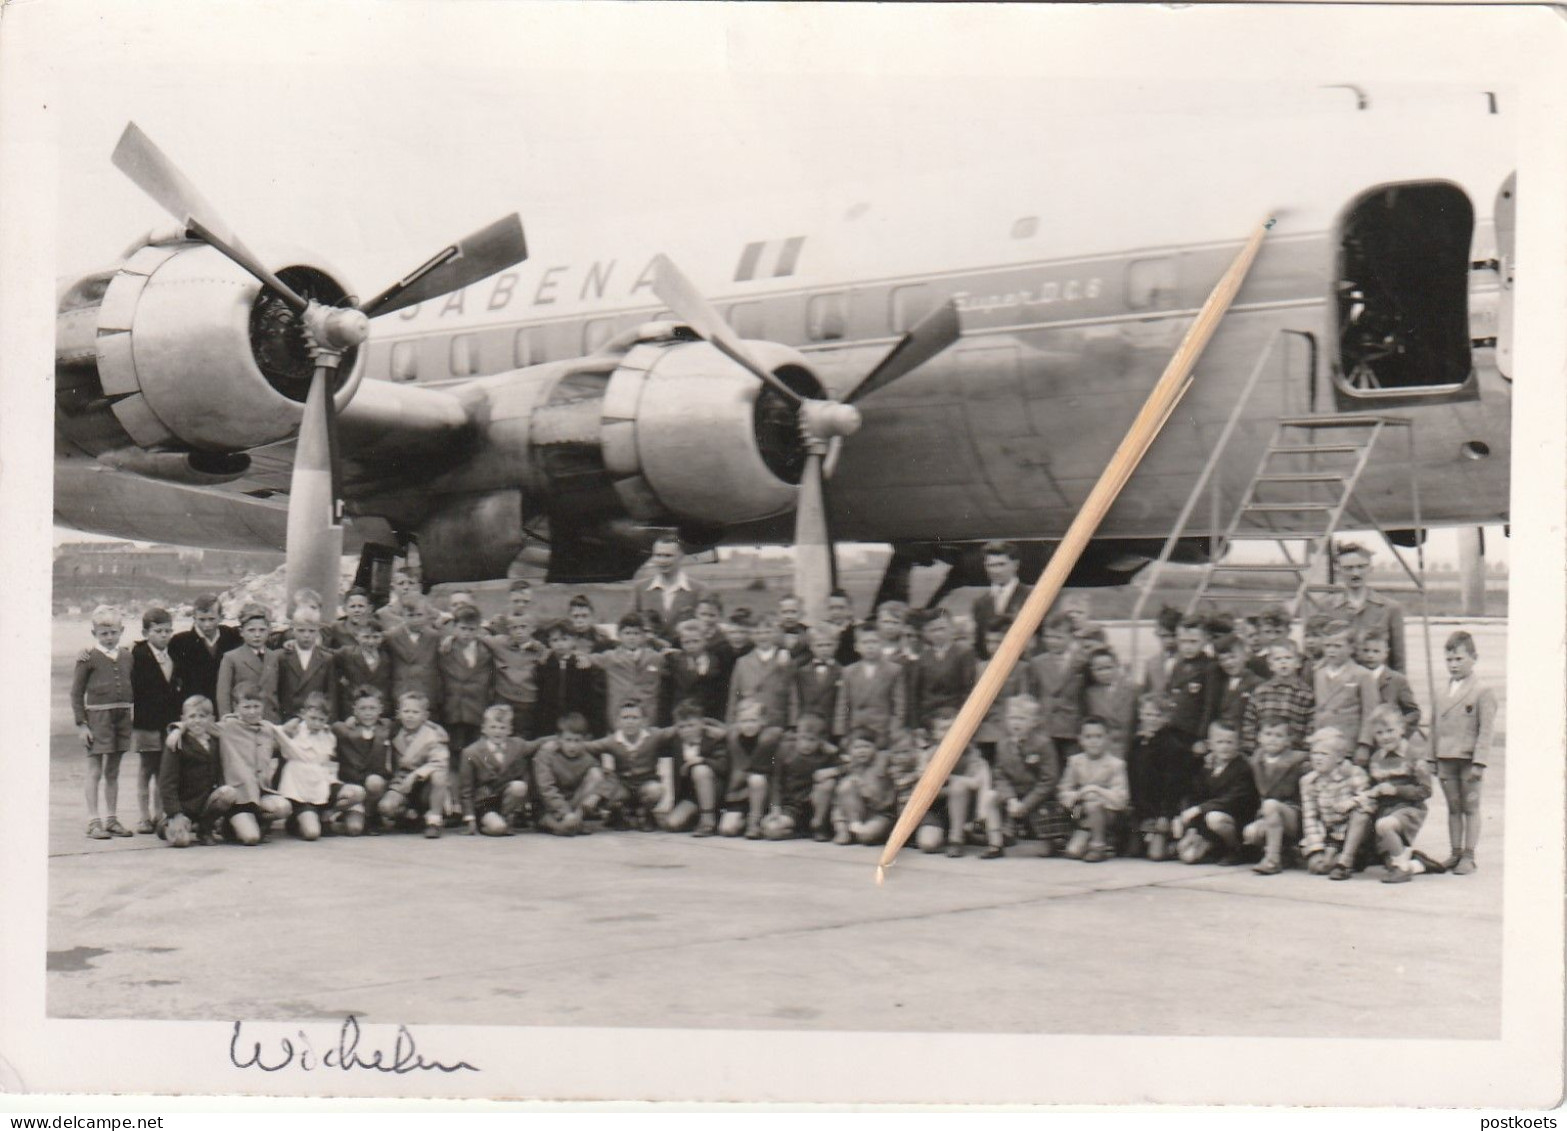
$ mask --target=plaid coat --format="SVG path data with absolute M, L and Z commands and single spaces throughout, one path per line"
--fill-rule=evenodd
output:
M 1328 774 L 1310 773 L 1301 779 L 1302 819 L 1303 833 L 1301 847 L 1305 856 L 1327 850 L 1332 843 L 1341 843 L 1345 837 L 1350 817 L 1361 806 L 1360 795 L 1369 788 L 1370 781 L 1367 772 L 1346 759 Z

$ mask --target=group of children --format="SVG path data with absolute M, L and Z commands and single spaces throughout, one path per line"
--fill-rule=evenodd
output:
M 940 608 L 915 625 L 906 605 L 887 601 L 866 624 L 855 624 L 846 594 L 834 593 L 826 622 L 808 627 L 794 598 L 780 600 L 778 614 L 753 619 L 704 595 L 692 616 L 671 627 L 638 612 L 621 617 L 615 642 L 601 636 L 588 598 L 573 598 L 568 618 L 538 629 L 527 582 L 514 582 L 507 613 L 486 623 L 467 593 L 454 593 L 442 613 L 403 576 L 392 603 L 377 611 L 366 592 L 350 591 L 342 618 L 324 623 L 319 596 L 296 592 L 286 627 L 275 629 L 266 606 L 245 606 L 237 628 L 219 625 L 216 598 L 197 599 L 191 630 L 176 635 L 166 609 L 142 614 L 143 639 L 125 650 L 120 616 L 105 607 L 93 612 L 94 646 L 79 656 L 71 699 L 88 758 L 89 837 L 133 836 L 116 816 L 119 757 L 138 754 L 137 829 L 181 846 L 220 838 L 253 845 L 284 823 L 303 839 L 417 828 L 506 836 L 525 826 L 561 836 L 600 827 L 875 845 L 885 838 L 986 662 Z M 1424 871 L 1472 872 L 1496 697 L 1474 679 L 1474 640 L 1455 632 L 1446 647 L 1450 685 L 1438 698 L 1434 749 L 1416 730 L 1421 714 L 1404 676 L 1387 668 L 1386 638 L 1351 639 L 1347 625 L 1307 622 L 1304 658 L 1282 610 L 1269 610 L 1255 627 L 1161 614 L 1161 649 L 1135 681 L 1082 612 L 1052 614 L 915 835 L 918 849 L 960 857 L 973 844 L 987 860 L 1030 838 L 1042 853 L 1096 862 L 1120 852 L 1188 862 L 1253 860 L 1260 875 L 1297 864 L 1339 880 L 1380 853 L 1390 883 Z M 1436 777 L 1447 798 L 1452 854 L 1441 862 L 1412 849 Z M 991 654 L 1010 625 L 987 622 L 983 652 Z

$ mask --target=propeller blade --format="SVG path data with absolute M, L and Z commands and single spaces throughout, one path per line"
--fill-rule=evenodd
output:
M 513 213 L 478 230 L 442 250 L 413 271 L 361 306 L 361 310 L 371 319 L 453 292 L 525 260 L 527 249 L 520 217 Z
M 896 381 L 937 355 L 961 337 L 961 327 L 956 305 L 951 300 L 929 313 L 907 333 L 862 381 L 842 399 L 851 404 Z
M 667 256 L 660 254 L 655 259 L 654 291 L 679 320 L 686 322 L 701 336 L 721 352 L 796 404 L 802 403 L 802 398 L 752 357 L 741 340 L 701 293 Z
M 809 623 L 825 623 L 828 599 L 834 587 L 835 569 L 834 552 L 828 523 L 823 482 L 823 458 L 820 452 L 811 449 L 807 455 L 800 486 L 794 539 L 795 571 L 794 591 L 800 598 Z
M 319 367 L 312 379 L 296 444 L 291 479 L 286 531 L 285 587 L 288 601 L 301 587 L 315 590 L 322 595 L 322 617 L 334 616 L 340 583 L 343 542 L 335 455 L 334 426 L 330 388 L 331 368 Z
M 177 167 L 132 121 L 126 127 L 112 155 L 112 162 L 148 195 L 187 228 L 276 292 L 296 311 L 303 312 L 306 301 L 274 275 L 241 240 Z

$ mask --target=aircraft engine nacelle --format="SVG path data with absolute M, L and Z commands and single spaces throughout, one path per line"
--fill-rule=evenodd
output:
M 677 519 L 687 524 L 723 527 L 767 518 L 794 508 L 805 455 L 793 404 L 740 369 L 710 345 L 699 341 L 642 341 L 632 347 L 608 379 L 602 406 L 602 450 L 605 467 L 627 512 L 636 520 Z M 788 385 L 807 395 L 821 396 L 821 386 L 799 353 L 775 343 L 751 342 L 753 353 Z
M 492 440 L 502 446 L 509 441 L 496 430 L 503 416 L 526 422 L 525 444 L 533 471 L 528 486 L 536 505 L 547 512 L 558 552 L 564 528 L 635 543 L 637 530 L 677 527 L 699 542 L 700 534 L 785 513 L 795 506 L 805 455 L 794 405 L 708 345 L 670 324 L 647 324 L 624 343 L 567 364 L 534 393 L 514 382 L 505 393 L 519 402 L 491 411 Z M 797 352 L 775 343 L 752 342 L 757 358 L 804 394 L 821 396 L 820 384 Z
M 113 269 L 80 280 L 60 297 L 57 320 L 57 414 L 65 434 L 92 453 L 127 447 L 238 452 L 296 434 L 313 369 L 296 315 L 252 276 L 205 243 L 180 241 L 141 247 Z M 347 293 L 329 269 L 295 258 L 275 267 L 280 278 L 305 297 L 336 305 Z M 343 357 L 335 385 L 339 409 L 351 398 L 363 368 L 357 350 Z

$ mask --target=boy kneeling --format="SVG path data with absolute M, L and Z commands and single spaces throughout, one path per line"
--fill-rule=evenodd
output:
M 464 749 L 460 771 L 460 797 L 465 834 L 482 833 L 489 836 L 509 836 L 526 803 L 534 753 L 547 744 L 543 741 L 527 741 L 513 735 L 514 714 L 508 705 L 492 705 L 483 711 L 480 739 Z
M 581 714 L 572 713 L 560 719 L 555 743 L 536 761 L 535 776 L 544 813 L 539 826 L 553 835 L 566 836 L 590 834 L 585 821 L 597 816 L 606 777 L 588 750 L 587 723 Z
M 1338 728 L 1330 727 L 1316 731 L 1308 740 L 1312 769 L 1301 781 L 1303 835 L 1301 846 L 1311 874 L 1328 875 L 1331 880 L 1347 880 L 1351 878 L 1357 846 L 1348 840 L 1352 819 L 1361 809 L 1360 795 L 1369 788 L 1369 778 L 1365 770 L 1345 759 L 1351 743 Z
M 1078 734 L 1079 751 L 1069 758 L 1058 789 L 1058 797 L 1063 808 L 1070 812 L 1077 827 L 1066 848 L 1066 856 L 1092 863 L 1101 862 L 1112 855 L 1111 838 L 1126 815 L 1129 793 L 1125 764 L 1121 759 L 1107 752 L 1108 729 L 1104 721 L 1089 715 L 1081 721 Z
M 1196 775 L 1193 785 L 1193 803 L 1181 812 L 1179 820 L 1184 829 L 1177 846 L 1178 857 L 1183 863 L 1194 864 L 1206 859 L 1214 849 L 1218 849 L 1220 865 L 1240 864 L 1241 829 L 1255 819 L 1259 803 L 1256 782 L 1251 768 L 1239 755 L 1237 730 L 1231 723 L 1216 721 L 1209 725 L 1207 740 L 1208 751 L 1204 768 Z
M 233 806 L 235 794 L 232 788 L 222 784 L 222 770 L 217 740 L 212 734 L 213 708 L 206 696 L 191 696 L 183 702 L 179 729 L 171 733 L 162 754 L 157 779 L 164 815 L 157 825 L 157 834 L 173 847 L 182 848 L 198 842 L 207 845 L 215 843 L 214 828 L 217 822 Z
M 424 810 L 424 836 L 431 839 L 440 837 L 448 795 L 447 771 L 450 757 L 446 732 L 430 720 L 429 699 L 424 691 L 412 690 L 403 693 L 398 699 L 398 719 L 401 729 L 392 740 L 393 776 L 378 806 L 383 820 L 392 827 L 410 807 Z
M 259 845 L 271 823 L 287 820 L 293 810 L 291 804 L 272 788 L 277 762 L 277 740 L 264 720 L 265 700 L 260 684 L 252 681 L 242 681 L 231 689 L 235 713 L 224 717 L 217 727 L 224 783 L 234 791 L 234 803 L 228 812 L 228 824 L 235 840 L 242 845 Z

